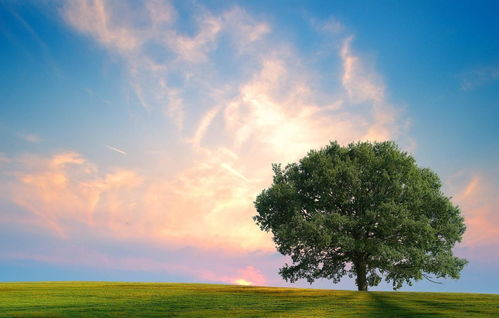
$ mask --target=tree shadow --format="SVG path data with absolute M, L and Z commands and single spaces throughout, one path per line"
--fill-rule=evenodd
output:
M 439 315 L 442 316 L 442 311 L 450 312 L 448 317 L 456 317 L 456 315 L 463 315 L 467 316 L 476 315 L 486 315 L 486 313 L 482 311 L 478 310 L 474 308 L 468 308 L 469 305 L 464 302 L 460 303 L 456 302 L 451 302 L 443 300 L 439 301 L 433 300 L 435 301 L 427 300 L 413 300 L 417 303 L 427 307 L 432 308 L 439 311 Z
M 374 304 L 374 309 L 369 315 L 369 317 L 451 317 L 453 316 L 448 316 L 442 313 L 429 310 L 420 310 L 415 308 L 411 308 L 411 303 L 417 306 L 418 302 L 416 302 L 408 297 L 402 300 L 400 299 L 392 298 L 389 294 L 385 294 L 381 292 L 370 292 L 370 295 L 373 300 Z M 403 304 L 407 304 L 409 306 L 403 306 Z

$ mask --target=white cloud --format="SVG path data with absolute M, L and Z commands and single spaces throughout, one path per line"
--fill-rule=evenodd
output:
M 263 36 L 268 30 L 267 25 L 254 20 L 241 9 L 237 8 L 216 16 L 199 5 L 191 17 L 196 30 L 191 33 L 180 32 L 176 21 L 178 14 L 169 2 L 159 1 L 148 2 L 145 10 L 138 9 L 125 0 L 118 4 L 102 0 L 79 0 L 66 3 L 62 11 L 65 20 L 78 31 L 90 36 L 105 47 L 122 58 L 128 70 L 130 85 L 142 106 L 150 111 L 157 109 L 163 110 L 167 117 L 171 119 L 181 132 L 186 115 L 185 95 L 190 96 L 191 92 L 175 82 L 185 82 L 194 89 L 205 90 L 206 82 L 199 83 L 200 79 L 206 80 L 206 72 L 210 72 L 210 53 L 218 47 L 222 33 L 229 36 L 233 45 L 240 51 L 250 49 L 250 45 Z

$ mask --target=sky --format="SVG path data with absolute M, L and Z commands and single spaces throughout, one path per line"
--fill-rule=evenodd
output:
M 70 1 L 26 1 L 2 0 L 0 8 L 0 281 L 112 280 L 117 281 L 191 282 L 343 289 L 355 289 L 354 279 L 346 278 L 336 285 L 329 281 L 285 283 L 277 271 L 289 259 L 277 253 L 270 234 L 262 232 L 253 221 L 255 196 L 272 182 L 271 163 L 291 163 L 336 139 L 342 146 L 351 142 L 392 140 L 415 157 L 419 165 L 436 171 L 442 179 L 444 193 L 461 208 L 468 229 L 453 253 L 469 260 L 459 280 L 441 280 L 441 285 L 422 280 L 401 290 L 499 293 L 499 87 L 499 3 L 495 1 L 129 1 L 80 0 Z M 390 285 L 383 283 L 372 290 L 392 290 Z

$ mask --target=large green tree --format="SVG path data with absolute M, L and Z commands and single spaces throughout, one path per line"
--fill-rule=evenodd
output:
M 279 252 L 290 257 L 293 262 L 280 269 L 280 275 L 286 280 L 292 282 L 305 277 L 310 283 L 319 278 L 331 279 L 336 284 L 344 275 L 355 276 L 358 290 L 367 291 L 368 286 L 377 286 L 383 277 L 397 289 L 405 283 L 411 285 L 414 280 L 440 278 L 457 278 L 467 261 L 453 255 L 452 248 L 462 237 L 465 227 L 459 208 L 442 193 L 439 177 L 429 169 L 417 166 L 414 157 L 400 150 L 394 142 L 359 142 L 343 147 L 334 142 L 317 151 L 313 150 L 298 162 L 287 165 L 284 169 L 278 164 L 273 165 L 274 176 L 272 185 L 257 196 L 255 203 L 257 214 L 254 219 L 263 231 L 272 231 L 274 241 Z

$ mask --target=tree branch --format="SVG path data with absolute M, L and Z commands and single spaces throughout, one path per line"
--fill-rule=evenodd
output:
M 441 282 L 435 281 L 432 279 L 427 275 L 423 273 L 423 277 L 427 280 L 433 283 L 438 284 L 444 284 Z

